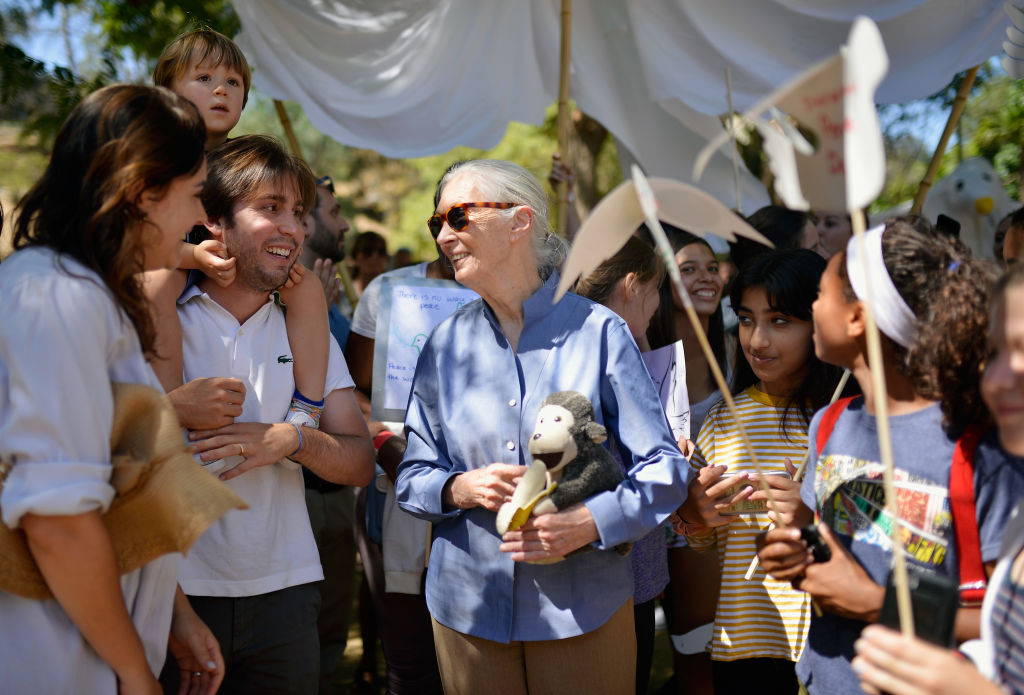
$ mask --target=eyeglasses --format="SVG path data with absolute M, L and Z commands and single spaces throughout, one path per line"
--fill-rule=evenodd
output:
M 316 180 L 316 186 L 320 187 L 321 186 L 325 187 L 333 194 L 335 190 L 332 178 L 328 174 L 317 179 Z
M 445 222 L 455 231 L 461 231 L 467 228 L 469 220 L 466 212 L 468 208 L 510 209 L 518 204 L 512 203 L 478 202 L 465 203 L 456 204 L 444 213 L 440 214 L 435 214 L 428 218 L 427 225 L 432 237 L 436 240 Z

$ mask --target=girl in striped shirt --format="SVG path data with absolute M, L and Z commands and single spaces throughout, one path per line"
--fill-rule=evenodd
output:
M 809 621 L 810 603 L 805 594 L 767 576 L 761 568 L 748 572 L 756 552 L 756 537 L 777 519 L 766 508 L 765 492 L 756 489 L 756 472 L 730 410 L 721 402 L 711 409 L 701 428 L 692 465 L 697 468 L 713 466 L 721 470 L 721 480 L 730 480 L 730 490 L 718 500 L 732 505 L 721 513 L 716 528 L 687 526 L 688 541 L 694 549 L 717 550 L 722 575 L 710 652 L 716 695 L 749 692 L 755 683 L 758 693 L 795 693 L 799 687 L 793 670 L 803 646 Z M 812 339 L 811 306 L 825 261 L 811 250 L 793 249 L 764 255 L 736 278 L 730 295 L 738 318 L 740 350 L 737 354 L 733 390 L 738 412 L 749 435 L 781 513 L 799 503 L 799 483 L 792 481 L 794 470 L 791 460 L 804 459 L 809 421 L 815 411 L 827 403 L 841 371 L 816 359 Z

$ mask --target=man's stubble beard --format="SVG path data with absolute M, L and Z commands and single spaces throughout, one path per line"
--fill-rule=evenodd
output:
M 318 216 L 314 211 L 312 218 L 314 225 L 313 232 L 305 242 L 304 246 L 312 251 L 317 255 L 326 258 L 335 263 L 339 262 L 345 258 L 345 252 L 340 239 L 336 238 L 321 222 Z
M 263 250 L 253 246 L 243 233 L 231 228 L 225 232 L 225 241 L 229 256 L 236 258 L 236 275 L 234 283 L 258 292 L 270 292 L 279 288 L 287 281 L 290 269 L 298 259 L 298 254 L 293 252 L 291 261 L 287 267 L 275 272 L 267 271 L 262 265 Z

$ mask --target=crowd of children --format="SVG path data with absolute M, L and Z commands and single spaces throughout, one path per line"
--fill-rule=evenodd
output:
M 1024 634 L 1018 597 L 1024 581 L 1020 529 L 1011 520 L 1024 494 L 1024 317 L 1024 271 L 1012 262 L 997 285 L 995 267 L 919 219 L 893 220 L 851 239 L 849 216 L 831 213 L 812 215 L 770 206 L 749 219 L 778 246 L 774 252 L 741 240 L 731 251 L 737 272 L 728 288 L 720 259 L 703 238 L 665 224 L 685 288 L 736 401 L 736 413 L 727 408 L 691 326 L 642 226 L 621 251 L 576 285 L 575 292 L 618 313 L 641 353 L 676 345 L 689 402 L 688 418 L 672 432 L 692 468 L 688 496 L 673 525 L 651 529 L 632 546 L 637 694 L 649 691 L 657 599 L 663 597 L 676 669 L 670 688 L 679 693 L 807 693 L 1024 691 Z M 209 30 L 176 38 L 160 58 L 152 79 L 162 89 L 116 86 L 95 93 L 74 110 L 58 137 L 46 174 L 16 209 L 16 253 L 0 272 L 5 304 L 0 342 L 0 484 L 4 525 L 24 529 L 29 551 L 56 598 L 40 603 L 0 590 L 0 624 L 17 644 L 0 655 L 0 682 L 35 692 L 161 692 L 157 680 L 168 646 L 192 693 L 234 688 L 219 645 L 174 582 L 173 562 L 156 561 L 118 579 L 98 512 L 110 502 L 107 432 L 114 405 L 94 395 L 97 381 L 133 379 L 172 391 L 183 382 L 182 330 L 177 299 L 202 275 L 224 287 L 248 271 L 243 259 L 230 256 L 217 220 L 231 221 L 238 210 L 202 192 L 206 158 L 246 148 L 228 138 L 248 98 L 251 75 L 244 55 L 231 40 Z M 336 295 L 336 281 L 294 265 L 278 296 L 284 304 L 296 391 L 286 419 L 298 432 L 319 427 L 331 350 L 325 290 Z M 935 646 L 869 624 L 880 621 L 894 555 L 890 530 L 897 524 L 911 576 L 945 576 L 961 587 L 951 641 L 979 640 L 975 666 Z M 355 246 L 358 293 L 386 268 L 385 238 L 367 231 Z M 883 397 L 889 413 L 898 519 L 889 515 L 875 411 Z M 240 415 L 247 393 L 241 381 L 226 374 L 216 384 L 222 425 Z M 886 392 L 878 393 L 871 376 L 866 305 L 869 288 L 881 343 Z M 998 262 L 1016 259 L 1024 231 L 1024 212 L 1016 213 L 997 241 Z M 300 226 L 311 210 L 297 194 L 294 210 L 271 198 L 269 214 L 289 216 Z M 225 480 L 247 457 L 241 451 L 203 464 Z M 815 553 L 804 527 L 814 527 L 830 557 Z M 330 691 L 333 664 L 322 664 L 321 693 Z M 613 441 L 610 445 L 625 470 L 631 457 Z M 366 387 L 368 364 L 360 364 L 356 385 Z M 77 398 L 94 405 L 86 423 Z M 740 435 L 738 416 L 750 438 L 751 452 Z

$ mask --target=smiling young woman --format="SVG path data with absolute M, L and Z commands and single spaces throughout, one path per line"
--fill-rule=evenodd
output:
M 110 436 L 114 413 L 111 381 L 160 386 L 146 358 L 153 353 L 154 331 L 139 277 L 143 269 L 176 264 L 183 238 L 201 209 L 194 198 L 202 182 L 205 129 L 194 105 L 162 88 L 117 84 L 92 93 L 75 108 L 58 134 L 46 172 L 20 203 L 15 230 L 15 253 L 0 266 L 0 291 L 4 298 L 0 323 L 0 460 L 13 464 L 2 488 L 3 522 L 24 530 L 30 550 L 55 599 L 31 601 L 0 590 L 0 633 L 11 635 L 0 654 L 0 683 L 11 692 L 160 692 L 155 676 L 165 659 L 170 631 L 179 665 L 195 674 L 196 691 L 214 692 L 225 672 L 216 642 L 177 589 L 177 555 L 163 556 L 119 578 L 111 537 L 99 515 L 112 500 Z

